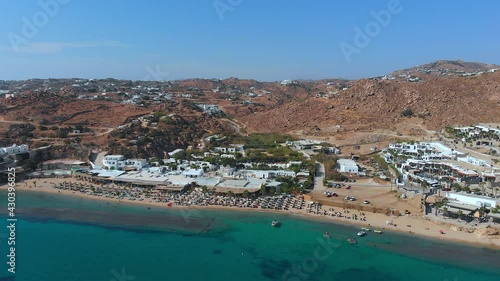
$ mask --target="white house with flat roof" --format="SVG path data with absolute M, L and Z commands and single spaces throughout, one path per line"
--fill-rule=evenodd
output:
M 483 196 L 481 196 L 466 194 L 451 192 L 446 192 L 445 197 L 449 199 L 451 201 L 463 204 L 477 206 L 478 208 L 481 207 L 495 208 L 497 205 L 497 201 L 495 198 L 491 198 Z
M 184 151 L 184 149 L 175 149 L 175 150 L 168 153 L 169 156 L 172 157 L 176 154 L 180 152 Z
M 0 148 L 0 150 L 9 155 L 21 154 L 25 153 L 29 153 L 29 146 L 25 144 L 19 146 L 15 144 L 9 147 L 4 147 Z
M 341 159 L 337 160 L 337 168 L 339 172 L 346 173 L 350 173 L 357 174 L 358 172 L 358 167 L 355 162 L 355 161 L 348 159 Z
M 183 176 L 191 178 L 195 178 L 203 176 L 204 172 L 204 170 L 202 169 L 188 169 L 190 170 L 185 170 L 182 174 Z
M 264 179 L 268 179 L 278 177 L 295 177 L 296 175 L 297 174 L 293 171 L 285 170 L 247 170 L 246 173 L 247 176 L 257 178 Z
M 103 165 L 107 168 L 120 170 L 126 167 L 130 167 L 135 168 L 138 170 L 140 170 L 146 166 L 147 166 L 147 161 L 144 159 L 127 159 L 122 155 L 108 155 L 104 157 L 103 161 Z

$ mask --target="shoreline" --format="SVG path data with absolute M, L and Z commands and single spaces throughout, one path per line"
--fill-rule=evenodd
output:
M 443 241 L 464 243 L 475 246 L 486 247 L 491 249 L 500 250 L 500 236 L 488 237 L 481 237 L 474 233 L 458 230 L 453 230 L 451 224 L 439 223 L 435 222 L 422 216 L 407 216 L 391 217 L 383 214 L 365 213 L 366 221 L 362 221 L 311 213 L 308 213 L 306 209 L 299 209 L 281 210 L 254 208 L 210 205 L 206 206 L 185 206 L 175 205 L 169 206 L 165 203 L 147 199 L 143 201 L 121 200 L 114 198 L 109 198 L 86 194 L 76 191 L 56 189 L 51 186 L 56 182 L 69 181 L 68 179 L 47 178 L 42 180 L 35 180 L 37 183 L 36 187 L 32 186 L 34 180 L 28 180 L 16 183 L 16 190 L 54 194 L 58 194 L 108 202 L 121 203 L 149 207 L 157 207 L 165 209 L 178 210 L 213 210 L 250 212 L 283 214 L 292 216 L 296 216 L 303 219 L 310 219 L 325 223 L 334 223 L 355 226 L 371 228 L 370 235 L 376 235 L 373 230 L 379 230 L 400 233 L 408 235 L 415 235 L 435 240 Z M 8 185 L 1 185 L 0 190 L 6 190 Z M 387 225 L 388 220 L 393 221 L 394 225 Z M 327 210 L 333 207 L 324 205 L 323 208 Z M 444 230 L 445 234 L 441 234 L 439 230 Z M 350 210 L 354 214 L 355 210 Z M 70 181 L 79 182 L 75 180 Z

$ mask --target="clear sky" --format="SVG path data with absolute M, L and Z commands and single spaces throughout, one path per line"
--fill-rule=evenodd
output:
M 188 78 L 219 78 L 236 77 L 272 81 L 285 79 L 358 78 L 380 75 L 396 70 L 443 59 L 453 59 L 500 64 L 500 0 L 475 1 L 449 0 L 315 0 L 115 0 L 35 0 L 16 1 L 0 0 L 0 79 L 55 78 L 79 77 L 84 78 L 155 79 L 168 80 Z M 380 14 L 378 22 L 373 12 Z

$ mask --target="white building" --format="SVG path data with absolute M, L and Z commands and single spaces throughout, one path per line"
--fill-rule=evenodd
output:
M 246 172 L 247 176 L 248 176 L 256 178 L 267 179 L 278 177 L 295 177 L 296 175 L 297 174 L 293 171 L 283 170 L 249 170 Z
M 190 169 L 185 171 L 181 174 L 185 177 L 191 178 L 195 178 L 203 176 L 204 172 L 204 170 L 202 169 Z
M 214 150 L 216 152 L 229 153 L 233 153 L 240 152 L 244 151 L 244 145 L 238 144 L 232 144 L 228 147 L 215 147 Z
M 234 153 L 236 152 L 236 148 L 234 147 L 215 147 L 214 150 L 215 152 L 230 153 Z
M 107 168 L 111 169 L 112 168 L 119 170 L 123 169 L 125 167 L 132 167 L 138 169 L 136 170 L 140 170 L 146 166 L 147 166 L 147 161 L 144 159 L 127 159 L 122 155 L 108 155 L 104 157 L 103 161 L 103 165 Z
M 177 149 L 173 151 L 168 153 L 169 156 L 172 157 L 176 154 L 180 152 L 184 151 L 184 149 Z
M 483 166 L 490 167 L 491 165 L 486 161 L 467 155 L 466 157 L 458 157 L 457 159 L 458 161 L 467 162 L 474 165 L 479 166 Z
M 3 152 L 9 155 L 21 154 L 25 153 L 29 153 L 29 149 L 28 145 L 25 144 L 17 146 L 15 143 L 13 146 L 0 148 Z
M 477 206 L 478 208 L 481 207 L 495 208 L 497 205 L 497 200 L 493 198 L 487 198 L 489 197 L 471 195 L 452 192 L 446 192 L 445 197 L 454 202 L 461 204 Z
M 354 161 L 349 159 L 341 159 L 337 160 L 337 169 L 340 171 L 338 172 L 349 173 L 357 174 L 358 172 L 358 167 Z

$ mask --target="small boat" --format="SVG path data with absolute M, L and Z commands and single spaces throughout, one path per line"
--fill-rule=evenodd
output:
M 361 237 L 366 235 L 366 232 L 365 231 L 361 231 L 356 234 Z
M 351 237 L 346 240 L 351 244 L 357 244 L 357 240 Z
M 329 239 L 331 237 L 328 231 L 324 233 L 323 236 L 324 238 L 328 238 Z
M 371 230 L 368 228 L 362 228 L 362 230 L 367 232 Z
M 279 227 L 280 226 L 280 222 L 276 220 L 273 220 L 271 224 L 273 227 Z
M 382 230 L 374 230 L 374 233 L 381 234 L 383 233 Z

